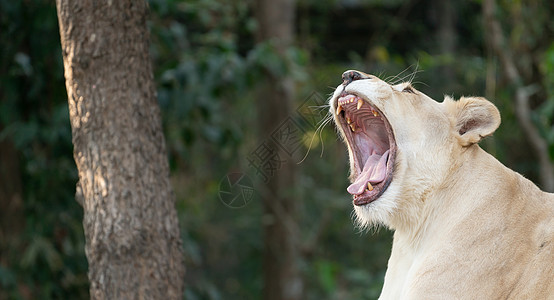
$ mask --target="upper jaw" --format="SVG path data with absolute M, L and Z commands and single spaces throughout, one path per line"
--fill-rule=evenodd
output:
M 380 111 L 380 104 L 376 101 L 376 97 L 380 97 L 381 92 L 384 92 L 383 87 L 368 82 L 368 80 L 359 80 L 351 83 L 346 86 L 340 84 L 335 90 L 332 97 L 330 103 L 330 110 L 333 115 L 335 115 L 338 103 L 338 100 L 342 97 L 349 95 L 353 95 L 360 98 L 364 101 L 372 106 L 376 111 Z

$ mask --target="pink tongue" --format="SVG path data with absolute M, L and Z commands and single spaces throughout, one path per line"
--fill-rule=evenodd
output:
M 381 182 L 385 179 L 386 171 L 386 164 L 389 153 L 389 149 L 382 155 L 374 154 L 369 157 L 366 162 L 361 173 L 358 177 L 355 182 L 350 185 L 347 189 L 348 192 L 353 195 L 357 195 L 362 194 L 365 190 L 367 186 L 367 182 L 373 183 L 377 183 Z

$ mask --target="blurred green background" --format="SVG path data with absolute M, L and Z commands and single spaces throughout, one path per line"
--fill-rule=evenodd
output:
M 540 166 L 515 116 L 514 87 L 503 77 L 500 62 L 487 43 L 481 1 L 405 0 L 299 0 L 296 4 L 296 40 L 284 59 L 275 54 L 270 44 L 256 44 L 255 34 L 257 26 L 253 13 L 253 1 L 223 0 L 150 0 L 151 52 L 176 196 L 186 263 L 186 299 L 259 299 L 262 287 L 262 208 L 257 193 L 263 181 L 249 164 L 248 157 L 262 142 L 256 135 L 256 91 L 263 71 L 293 78 L 296 86 L 295 108 L 324 105 L 346 69 L 364 70 L 391 81 L 412 79 L 415 87 L 438 101 L 445 96 L 484 95 L 499 107 L 504 121 L 494 137 L 483 141 L 482 146 L 511 168 L 538 183 Z M 0 299 L 88 299 L 87 266 L 82 225 L 82 209 L 74 199 L 77 174 L 73 159 L 70 128 L 55 3 L 44 0 L 0 1 Z M 386 228 L 362 233 L 352 221 L 352 204 L 347 192 L 347 154 L 330 123 L 317 131 L 313 123 L 307 122 L 303 127 L 302 144 L 295 155 L 282 158 L 296 162 L 308 154 L 299 165 L 299 225 L 301 238 L 306 242 L 299 265 L 305 282 L 305 299 L 375 299 L 379 294 L 393 236 Z M 554 131 L 552 123 L 554 107 L 554 3 L 546 0 L 526 1 L 499 1 L 496 16 L 503 26 L 508 45 L 514 54 L 525 85 L 532 87 L 531 108 L 534 125 L 549 145 L 550 157 L 554 158 Z M 220 182 L 230 173 L 248 174 L 255 191 L 252 201 L 240 208 L 230 208 L 219 200 Z M 327 109 L 323 106 L 320 111 L 322 120 Z

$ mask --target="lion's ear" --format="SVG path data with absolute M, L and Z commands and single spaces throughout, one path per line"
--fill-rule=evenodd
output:
M 444 99 L 450 103 L 446 104 L 450 107 L 448 109 L 453 121 L 461 146 L 469 146 L 478 142 L 485 137 L 493 134 L 500 124 L 500 114 L 497 108 L 490 102 L 484 98 L 478 97 L 463 97 L 458 101 L 453 101 L 450 99 Z

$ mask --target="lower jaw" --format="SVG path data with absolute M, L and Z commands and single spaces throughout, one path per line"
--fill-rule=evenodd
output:
M 378 199 L 372 199 L 369 197 L 361 197 L 357 199 L 355 199 L 353 200 L 353 204 L 357 206 L 361 206 L 366 205 L 373 202 Z
M 360 195 L 353 195 L 353 204 L 357 206 L 360 206 L 368 204 L 378 199 L 377 195 L 366 195 L 362 194 Z
M 353 204 L 357 206 L 362 206 L 377 201 L 387 189 L 392 181 L 392 177 L 387 177 L 384 182 L 383 182 L 378 185 L 374 186 L 375 191 L 371 192 L 367 191 L 367 190 L 363 193 L 359 195 L 353 195 Z

